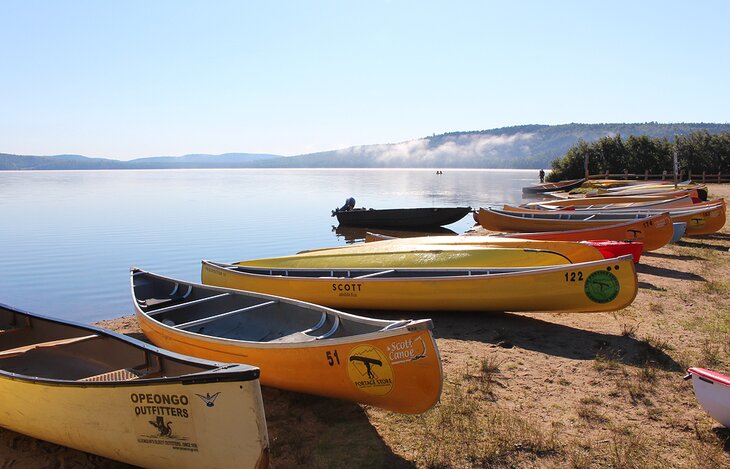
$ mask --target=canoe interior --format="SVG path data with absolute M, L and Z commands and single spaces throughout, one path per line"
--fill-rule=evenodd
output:
M 134 380 L 185 375 L 215 369 L 214 365 L 207 366 L 202 363 L 178 361 L 111 335 L 106 334 L 95 328 L 87 328 L 33 315 L 0 305 L 0 370 L 28 377 L 53 380 L 102 382 Z
M 397 325 L 403 325 L 409 321 L 389 321 L 369 320 L 348 315 L 339 315 L 336 311 L 283 301 L 279 298 L 210 288 L 201 285 L 189 284 L 143 272 L 136 272 L 133 277 L 133 287 L 135 299 L 140 310 L 154 320 L 177 329 L 213 337 L 253 342 L 274 343 L 291 343 L 308 342 L 323 339 L 333 339 L 375 332 Z

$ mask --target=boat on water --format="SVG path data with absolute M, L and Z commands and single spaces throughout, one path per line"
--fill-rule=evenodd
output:
M 421 267 L 425 268 L 440 267 L 513 267 L 567 264 L 575 261 L 560 252 L 547 250 L 497 246 L 489 247 L 462 245 L 415 245 L 411 244 L 396 250 L 376 249 L 368 249 L 358 246 L 318 250 L 285 256 L 238 261 L 236 265 L 255 267 L 284 268 L 378 268 Z M 579 252 L 574 249 L 577 263 Z M 584 256 L 587 250 L 581 250 Z
M 177 352 L 210 359 L 249 363 L 261 368 L 261 384 L 277 388 L 358 402 L 401 413 L 414 414 L 425 412 L 438 402 L 442 386 L 442 368 L 438 350 L 431 332 L 433 326 L 430 319 L 407 320 L 380 320 L 361 317 L 313 304 L 282 297 L 201 285 L 168 278 L 134 268 L 131 273 L 132 292 L 137 319 L 145 335 L 155 344 Z M 330 280 L 330 288 L 345 294 L 344 285 Z
M 702 368 L 693 367 L 688 369 L 688 374 L 684 379 L 691 379 L 696 397 L 702 408 L 714 419 L 726 427 L 730 428 L 730 376 L 714 371 Z
M 673 239 L 677 225 L 672 223 L 670 216 L 666 213 L 643 219 L 626 221 L 618 224 L 597 226 L 592 228 L 576 229 L 569 229 L 558 231 L 528 232 L 504 233 L 498 235 L 502 237 L 512 237 L 526 239 L 561 240 L 577 241 L 592 240 L 604 240 L 642 242 L 642 252 L 653 251 L 666 245 Z
M 584 312 L 612 311 L 623 308 L 632 302 L 637 292 L 637 281 L 632 256 L 559 266 L 516 268 L 416 268 L 290 269 L 255 267 L 204 261 L 201 276 L 204 284 L 286 296 L 338 308 L 414 311 L 539 311 Z
M 523 194 L 537 194 L 558 191 L 568 191 L 582 185 L 586 178 L 582 178 L 580 179 L 568 180 L 551 183 L 542 183 L 524 187 L 522 189 Z
M 341 226 L 404 229 L 439 227 L 457 222 L 472 211 L 472 207 L 438 207 L 416 208 L 375 209 L 357 208 L 344 209 L 340 208 L 332 211 L 332 216 L 336 217 Z
M 268 438 L 259 382 L 259 369 L 251 366 L 212 362 L 172 353 L 128 337 L 98 328 L 29 313 L 6 305 L 0 307 L 0 426 L 40 439 L 141 467 L 160 468 L 268 468 Z

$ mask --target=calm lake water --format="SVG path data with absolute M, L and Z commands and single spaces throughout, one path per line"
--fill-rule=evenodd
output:
M 229 262 L 246 259 L 291 254 L 301 250 L 342 245 L 364 236 L 362 231 L 337 229 L 331 210 L 342 205 L 348 196 L 355 197 L 358 206 L 377 208 L 456 206 L 494 206 L 505 203 L 521 203 L 521 187 L 537 181 L 537 170 L 446 170 L 439 176 L 432 170 L 271 170 L 229 169 L 223 170 L 61 171 L 0 172 L 0 302 L 38 313 L 89 322 L 132 314 L 128 268 L 135 266 L 168 276 L 199 282 L 201 258 Z M 470 216 L 447 227 L 460 234 L 474 225 Z

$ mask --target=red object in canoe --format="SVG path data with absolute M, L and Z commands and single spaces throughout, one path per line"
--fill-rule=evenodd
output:
M 633 262 L 638 264 L 643 248 L 643 242 L 603 240 L 590 240 L 581 242 L 588 244 L 598 249 L 605 258 L 612 258 L 630 254 L 633 256 Z

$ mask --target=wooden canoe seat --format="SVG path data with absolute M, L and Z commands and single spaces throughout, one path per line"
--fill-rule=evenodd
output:
M 29 351 L 42 348 L 51 348 L 69 344 L 77 343 L 101 337 L 96 334 L 92 334 L 92 335 L 77 337 L 62 339 L 51 341 L 36 343 L 11 349 L 0 351 L 0 358 L 9 358 L 24 354 Z

